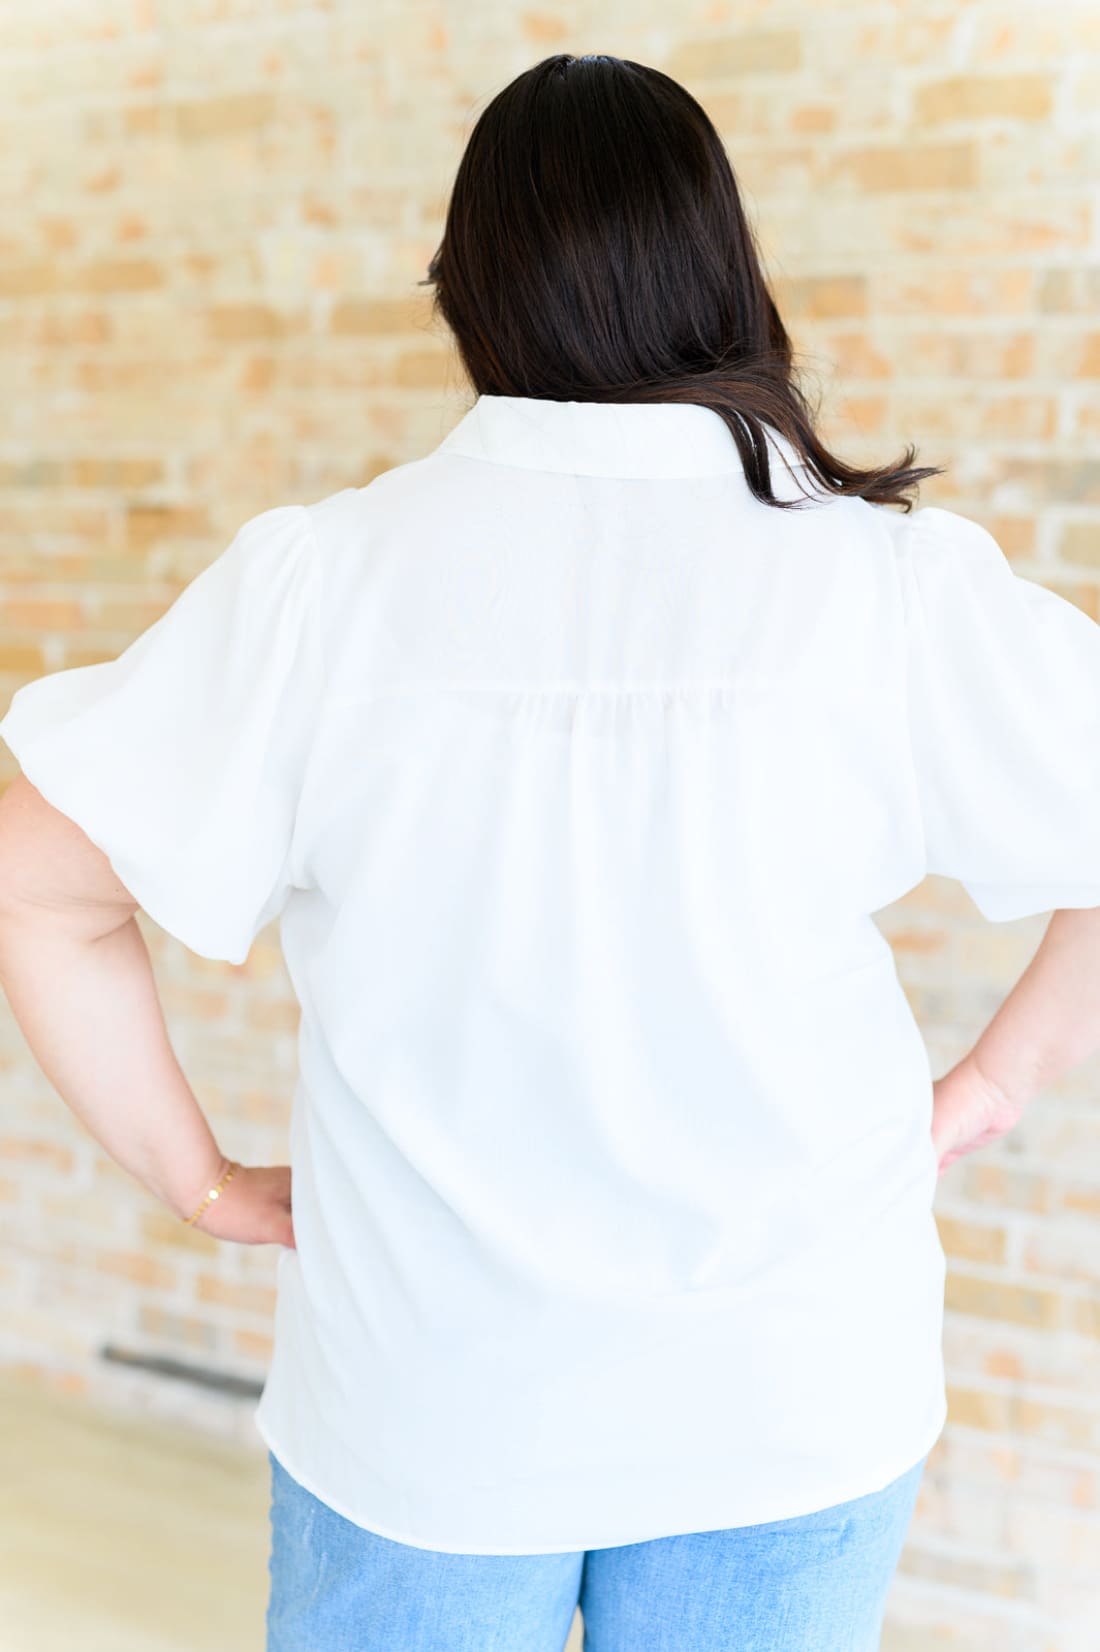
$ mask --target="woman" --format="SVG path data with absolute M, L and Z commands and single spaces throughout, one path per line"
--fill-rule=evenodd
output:
M 937 1084 L 874 914 L 934 872 L 960 879 L 988 919 L 1100 905 L 1100 628 L 1062 598 L 1016 575 L 984 527 L 911 498 L 932 467 L 847 465 L 816 434 L 720 140 L 700 105 L 665 75 L 625 59 L 557 54 L 522 74 L 486 106 L 462 159 L 430 280 L 477 397 L 439 446 L 362 487 L 262 511 L 118 659 L 55 673 L 19 689 L 0 728 L 24 770 L 2 804 L 2 980 L 35 1057 L 107 1151 L 188 1221 L 223 1239 L 280 1245 L 274 1361 L 256 1416 L 273 1472 L 268 1651 L 560 1652 L 579 1602 L 589 1652 L 870 1652 L 945 1402 L 941 1347 L 943 1260 L 931 1206 L 941 1170 L 1010 1126 L 1031 1094 L 1096 1044 L 1100 916 L 1059 911 L 1026 975 L 970 1053 Z M 170 1051 L 134 911 L 138 906 L 200 955 L 237 963 L 276 914 L 302 1015 L 289 1167 L 243 1167 L 224 1157 Z

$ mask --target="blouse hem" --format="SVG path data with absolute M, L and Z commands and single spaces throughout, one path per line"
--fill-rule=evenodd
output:
M 771 1525 L 779 1520 L 800 1518 L 883 1489 L 926 1457 L 942 1433 L 947 1420 L 947 1404 L 945 1396 L 935 1415 L 935 1427 L 929 1430 L 923 1446 L 915 1453 L 908 1447 L 901 1462 L 892 1457 L 872 1475 L 860 1475 L 858 1485 L 825 1504 L 815 1503 L 810 1507 L 797 1509 L 784 1516 L 771 1516 L 762 1521 L 736 1522 L 735 1526 L 679 1527 L 673 1530 L 643 1531 L 608 1541 L 562 1544 L 541 1544 L 535 1547 L 464 1545 L 460 1547 L 425 1541 L 387 1526 L 367 1522 L 353 1513 L 347 1505 L 322 1493 L 310 1476 L 303 1475 L 283 1451 L 266 1419 L 257 1414 L 254 1421 L 258 1433 L 271 1453 L 298 1484 L 337 1514 L 375 1535 L 412 1547 L 443 1553 L 479 1555 L 525 1555 L 577 1553 L 704 1531 L 733 1529 L 761 1524 Z

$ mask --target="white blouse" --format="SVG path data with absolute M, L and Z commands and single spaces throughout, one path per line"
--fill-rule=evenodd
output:
M 296 1479 L 347 1518 L 388 1538 L 431 1549 L 499 1554 L 577 1550 L 794 1516 L 882 1487 L 931 1448 L 946 1419 L 941 1342 L 944 1259 L 932 1213 L 936 1179 L 928 1056 L 874 914 L 934 872 L 959 879 L 990 920 L 1100 903 L 1100 626 L 1054 592 L 1017 575 L 985 528 L 941 507 L 900 510 L 815 495 L 793 512 L 754 501 L 726 425 L 702 406 L 581 403 L 483 395 L 428 455 L 313 503 L 263 510 L 118 659 L 49 674 L 17 690 L 0 730 L 32 782 L 99 845 L 149 916 L 200 955 L 238 963 L 276 915 L 302 1021 L 290 1136 L 296 1249 L 280 1250 L 274 1358 L 255 1418 L 261 1436 Z M 776 434 L 772 471 L 785 497 L 798 497 L 810 478 Z

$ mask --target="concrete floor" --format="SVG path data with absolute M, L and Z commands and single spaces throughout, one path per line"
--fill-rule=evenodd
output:
M 265 1454 L 153 1419 L 106 1415 L 79 1399 L 51 1395 L 0 1375 L 0 1652 L 262 1652 L 267 1592 L 269 1468 Z M 581 1652 L 581 1626 L 578 1614 L 565 1652 Z

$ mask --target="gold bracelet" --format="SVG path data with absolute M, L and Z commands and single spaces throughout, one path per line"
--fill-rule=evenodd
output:
M 220 1196 L 220 1192 L 241 1166 L 233 1160 L 224 1160 L 228 1168 L 216 1185 L 211 1188 L 193 1215 L 184 1219 L 187 1225 L 192 1225 L 212 1201 L 216 1200 Z

